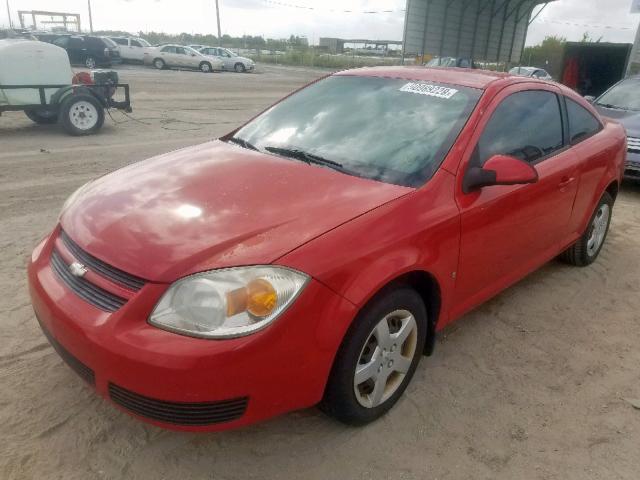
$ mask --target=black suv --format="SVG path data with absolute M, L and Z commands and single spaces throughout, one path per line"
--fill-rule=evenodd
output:
M 88 68 L 92 69 L 99 66 L 109 67 L 114 64 L 118 64 L 122 62 L 117 45 L 112 40 L 108 38 L 86 35 L 44 35 L 35 35 L 41 40 L 62 47 L 67 51 L 71 64 L 78 65 L 83 65 Z

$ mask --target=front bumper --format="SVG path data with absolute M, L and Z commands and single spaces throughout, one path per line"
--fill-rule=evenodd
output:
M 143 420 L 167 428 L 182 430 L 224 430 L 259 421 L 281 413 L 314 405 L 321 399 L 335 353 L 355 313 L 355 306 L 313 279 L 289 310 L 268 328 L 247 337 L 225 340 L 208 340 L 184 337 L 148 325 L 147 316 L 169 285 L 148 283 L 114 313 L 105 312 L 84 301 L 63 283 L 49 263 L 57 231 L 34 249 L 28 271 L 30 294 L 36 315 L 43 329 L 63 358 L 104 397 L 114 402 L 118 407 Z
M 640 153 L 633 151 L 628 151 L 626 160 L 625 167 L 624 177 L 631 179 L 640 179 Z

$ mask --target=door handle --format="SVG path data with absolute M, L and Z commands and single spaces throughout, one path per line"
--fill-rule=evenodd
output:
M 575 177 L 563 177 L 560 182 L 559 184 L 559 188 L 565 188 L 569 186 L 575 179 Z

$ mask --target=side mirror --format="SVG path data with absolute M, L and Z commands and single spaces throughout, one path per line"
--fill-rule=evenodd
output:
M 584 95 L 584 99 L 590 103 L 593 103 L 596 99 L 596 97 L 589 95 L 585 96 Z
M 464 193 L 469 193 L 480 188 L 497 185 L 513 185 L 534 183 L 538 181 L 538 174 L 535 168 L 527 162 L 511 156 L 503 155 L 495 155 L 486 162 L 482 168 L 478 167 L 470 167 L 465 174 L 463 182 L 463 189 Z

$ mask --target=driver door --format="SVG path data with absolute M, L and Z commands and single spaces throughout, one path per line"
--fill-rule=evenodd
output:
M 460 315 L 481 303 L 559 254 L 560 242 L 567 237 L 578 181 L 578 159 L 569 147 L 564 110 L 559 90 L 552 86 L 536 86 L 516 85 L 503 90 L 493 101 L 477 128 L 465 154 L 458 173 L 457 202 L 461 212 L 461 241 L 453 316 Z M 529 162 L 538 171 L 539 180 L 534 184 L 485 187 L 466 194 L 462 192 L 462 179 L 469 166 L 481 166 L 492 156 L 498 154 L 510 155 Z

